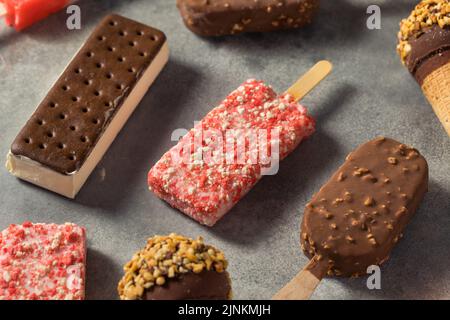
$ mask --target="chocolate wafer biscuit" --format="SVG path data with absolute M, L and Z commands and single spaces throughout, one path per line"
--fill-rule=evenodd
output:
M 99 161 L 168 60 L 168 48 L 165 35 L 160 31 L 129 19 L 116 15 L 110 15 L 103 19 L 50 90 L 12 144 L 7 163 L 7 169 L 15 176 L 71 198 L 75 196 Z
M 199 35 L 206 36 L 217 36 L 247 32 L 262 32 L 301 27 L 311 22 L 313 17 L 319 6 L 319 0 L 261 0 L 257 1 L 251 0 L 212 0 L 208 1 L 190 0 L 177 0 L 177 5 L 186 26 L 193 32 Z
M 426 160 L 414 149 L 389 138 L 378 138 L 362 145 L 348 156 L 346 161 L 320 190 L 306 207 L 301 228 L 301 246 L 307 256 L 323 262 L 327 267 L 328 275 L 345 276 L 355 276 L 366 274 L 367 266 L 380 264 L 387 260 L 394 246 L 402 236 L 403 230 L 418 207 L 428 189 L 428 168 Z

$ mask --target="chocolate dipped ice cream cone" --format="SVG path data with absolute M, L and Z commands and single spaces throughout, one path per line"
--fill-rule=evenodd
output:
M 414 9 L 409 17 L 401 21 L 400 26 L 400 31 L 398 35 L 399 41 L 397 49 L 403 63 L 418 82 L 446 131 L 450 135 L 450 0 L 422 0 Z

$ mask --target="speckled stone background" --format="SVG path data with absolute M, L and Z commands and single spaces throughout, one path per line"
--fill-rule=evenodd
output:
M 382 269 L 382 290 L 369 291 L 366 287 L 366 279 L 324 279 L 314 295 L 313 299 L 394 299 L 413 298 L 442 299 L 450 296 L 450 141 L 416 83 L 402 66 L 395 52 L 396 36 L 400 19 L 406 16 L 416 1 L 323 0 L 320 15 L 313 25 L 302 30 L 209 39 L 198 38 L 184 27 L 173 0 L 80 1 L 82 12 L 82 31 L 68 31 L 65 27 L 66 13 L 61 12 L 20 34 L 3 27 L 0 31 L 0 154 L 6 155 L 13 138 L 95 25 L 107 13 L 116 12 L 161 29 L 167 34 L 171 51 L 170 61 L 75 200 L 69 200 L 13 178 L 4 168 L 0 170 L 0 228 L 26 220 L 63 223 L 69 221 L 85 226 L 88 231 L 87 299 L 117 299 L 116 286 L 122 272 L 122 266 L 150 235 L 176 232 L 194 237 L 201 235 L 210 243 L 224 250 L 229 260 L 235 299 L 268 299 L 308 262 L 299 249 L 299 228 L 304 205 L 337 168 L 349 152 L 360 144 L 378 135 L 390 136 L 419 149 L 428 160 L 430 168 L 430 190 L 389 261 Z M 249 77 L 264 79 L 280 91 L 286 88 L 316 61 L 325 58 L 335 63 L 334 73 L 303 101 L 318 121 L 317 133 L 282 163 L 278 175 L 264 178 L 231 212 L 213 228 L 204 227 L 167 206 L 146 189 L 146 172 L 172 144 L 170 134 L 175 128 L 189 128 L 232 90 Z M 376 3 L 382 7 L 382 30 L 369 31 L 366 27 L 366 6 Z

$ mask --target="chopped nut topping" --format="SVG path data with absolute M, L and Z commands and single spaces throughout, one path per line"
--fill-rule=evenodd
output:
M 367 168 L 358 168 L 354 171 L 353 175 L 356 176 L 358 176 L 359 177 L 364 175 L 370 173 L 370 169 L 369 171 Z
M 369 175 L 365 175 L 363 178 L 363 180 L 370 182 L 375 183 L 379 180 L 371 174 L 367 174 Z
M 370 207 L 368 206 L 373 206 L 375 203 L 374 199 L 371 197 L 367 197 L 364 202 L 364 205 Z
M 169 279 L 188 272 L 200 273 L 205 270 L 209 271 L 213 270 L 220 273 L 225 271 L 227 266 L 227 262 L 222 252 L 210 246 L 204 244 L 201 237 L 195 240 L 171 233 L 169 236 L 156 236 L 148 239 L 146 247 L 134 255 L 132 259 L 124 267 L 125 274 L 119 283 L 118 287 L 119 295 L 122 300 L 133 300 L 140 299 L 144 293 L 144 289 L 149 289 L 156 285 L 163 286 Z
M 418 152 L 414 150 L 411 150 L 407 155 L 407 159 L 410 160 L 418 158 L 419 156 Z
M 347 202 L 352 202 L 353 198 L 351 193 L 347 191 L 344 194 L 344 200 Z
M 350 243 L 354 243 L 355 241 L 355 239 L 349 235 L 348 235 L 344 238 Z
M 338 176 L 337 180 L 340 182 L 344 181 L 346 179 L 346 175 L 342 172 L 340 172 Z
M 395 214 L 396 217 L 400 217 L 404 215 L 407 211 L 407 208 L 405 207 L 401 207 Z
M 399 162 L 398 161 L 395 157 L 390 157 L 387 159 L 389 161 L 387 162 L 393 165 L 395 165 Z

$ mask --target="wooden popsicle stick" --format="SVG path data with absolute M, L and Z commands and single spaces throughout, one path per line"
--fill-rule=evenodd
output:
M 331 62 L 324 60 L 317 63 L 306 73 L 292 86 L 286 91 L 288 93 L 294 97 L 296 101 L 299 101 L 324 79 L 332 70 L 333 66 Z
M 315 255 L 304 269 L 299 272 L 291 281 L 276 294 L 272 298 L 272 300 L 308 300 L 314 292 L 316 288 L 322 279 L 325 275 L 327 270 L 327 266 L 320 262 Z
M 327 266 L 322 264 L 319 259 L 315 256 L 304 269 L 299 272 L 291 281 L 276 294 L 273 296 L 272 300 L 306 300 L 310 298 L 317 286 L 325 275 L 327 270 Z M 294 97 L 296 101 L 300 100 L 322 81 L 332 71 L 333 67 L 332 63 L 323 59 L 317 63 L 294 84 L 286 92 Z

